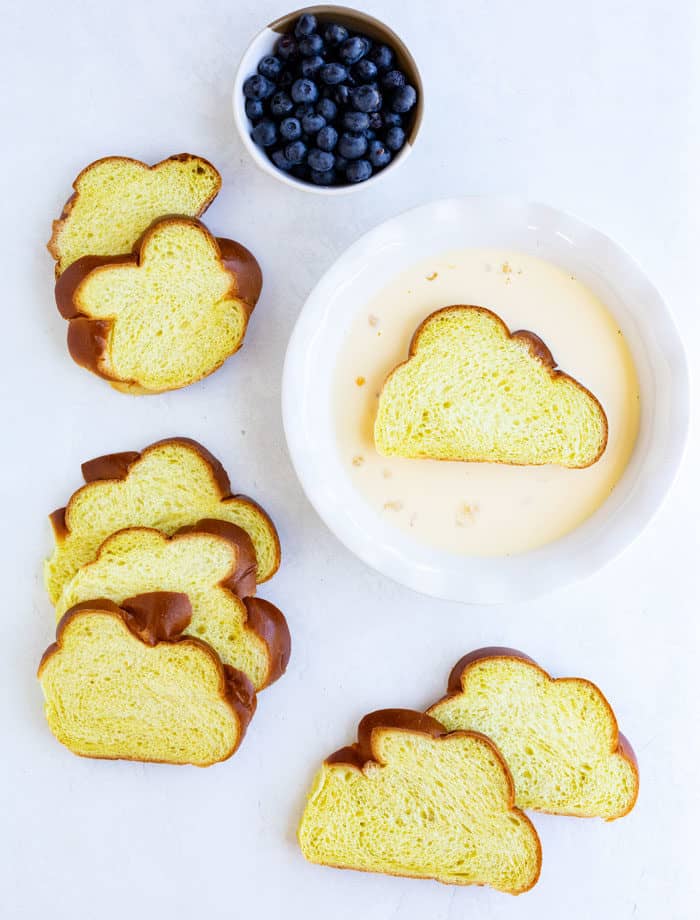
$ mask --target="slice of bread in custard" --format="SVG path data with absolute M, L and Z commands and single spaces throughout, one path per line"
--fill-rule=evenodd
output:
M 408 360 L 394 369 L 385 382 L 380 398 L 374 429 L 375 446 L 381 455 L 450 460 L 494 462 L 522 465 L 554 464 L 574 468 L 588 467 L 600 458 L 607 444 L 608 426 L 603 407 L 589 391 L 558 368 L 547 346 L 532 332 L 511 332 L 497 315 L 483 307 L 455 305 L 436 311 L 419 326 L 411 342 Z
M 448 733 L 436 719 L 408 710 L 384 710 L 367 715 L 360 723 L 357 744 L 342 749 L 327 759 L 315 778 L 297 835 L 304 855 L 309 861 L 336 867 L 431 879 L 454 885 L 485 884 L 514 895 L 526 891 L 537 882 L 541 864 L 541 849 L 538 835 L 527 817 L 514 806 L 512 778 L 495 746 L 483 735 L 463 731 Z
M 460 660 L 450 675 L 447 696 L 428 710 L 449 729 L 483 732 L 498 746 L 514 777 L 517 805 L 522 808 L 580 817 L 600 817 L 610 820 L 624 816 L 633 808 L 638 795 L 639 777 L 636 759 L 629 743 L 619 732 L 614 713 L 601 691 L 590 681 L 578 678 L 554 679 L 531 659 L 512 649 L 486 648 L 471 653 Z
M 132 158 L 113 156 L 95 161 L 82 170 L 73 183 L 74 193 L 67 201 L 60 218 L 54 222 L 52 236 L 47 248 L 56 261 L 56 276 L 60 275 L 72 263 L 85 256 L 114 256 L 130 253 L 141 235 L 153 221 L 163 216 L 176 214 L 197 217 L 204 213 L 221 188 L 221 177 L 211 163 L 201 157 L 185 153 L 170 157 L 152 166 Z
M 67 612 L 58 625 L 56 642 L 46 650 L 37 673 L 45 696 L 45 712 L 51 731 L 59 741 L 76 754 L 88 757 L 147 761 L 205 766 L 227 759 L 234 753 L 256 708 L 255 692 L 246 676 L 222 663 L 212 648 L 201 640 L 180 635 L 189 622 L 190 606 L 185 595 L 160 592 L 132 598 L 119 607 L 106 600 L 89 601 Z
M 251 538 L 256 554 L 258 583 L 268 580 L 277 571 L 280 561 L 280 543 L 275 527 L 263 509 L 246 496 L 232 495 L 229 478 L 220 462 L 201 445 L 191 439 L 171 438 L 154 444 L 141 452 L 131 451 L 103 456 L 84 463 L 82 469 L 86 484 L 72 495 L 66 507 L 58 509 L 50 516 L 56 545 L 52 557 L 45 564 L 45 581 L 52 603 L 56 603 L 64 585 L 80 567 L 94 559 L 101 544 L 111 534 L 128 527 L 151 527 L 169 534 L 206 518 L 227 521 L 242 528 Z
M 214 238 L 200 221 L 183 217 L 165 217 L 150 225 L 132 255 L 80 258 L 57 279 L 55 292 L 58 309 L 69 322 L 68 349 L 75 362 L 116 385 L 117 389 L 134 394 L 156 393 L 185 387 L 211 374 L 242 346 L 250 315 L 259 296 L 262 284 L 261 270 L 251 253 L 235 241 Z
M 200 638 L 213 647 L 223 662 L 245 673 L 257 691 L 276 681 L 286 669 L 292 644 L 285 618 L 278 609 L 266 601 L 247 595 L 255 593 L 255 556 L 252 544 L 246 532 L 228 522 L 205 520 L 170 537 L 156 530 L 143 528 L 125 529 L 109 537 L 101 546 L 95 560 L 79 569 L 65 585 L 56 605 L 57 620 L 77 604 L 99 597 L 121 604 L 129 597 L 159 591 L 186 594 L 192 606 L 191 622 L 183 633 Z

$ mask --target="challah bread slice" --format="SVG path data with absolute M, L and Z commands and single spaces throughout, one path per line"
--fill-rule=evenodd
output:
M 122 608 L 106 600 L 89 601 L 68 611 L 57 626 L 56 642 L 45 651 L 37 673 L 46 699 L 45 710 L 48 724 L 55 737 L 75 754 L 88 757 L 146 761 L 205 766 L 227 759 L 235 752 L 255 711 L 256 695 L 246 676 L 223 664 L 210 646 L 198 639 L 180 635 L 189 622 L 190 606 L 185 595 L 159 592 L 129 599 Z
M 278 609 L 266 601 L 244 595 L 255 592 L 254 552 L 248 535 L 234 524 L 218 521 L 203 521 L 170 537 L 156 530 L 143 528 L 126 529 L 108 537 L 99 549 L 95 560 L 82 567 L 65 585 L 56 605 L 57 620 L 79 603 L 98 597 L 122 604 L 126 598 L 158 591 L 181 593 L 187 596 L 192 607 L 191 621 L 183 633 L 202 639 L 212 646 L 223 662 L 245 673 L 257 691 L 277 680 L 286 670 L 291 648 L 291 641 L 285 618 Z M 236 595 L 242 591 L 244 599 Z
M 441 309 L 427 317 L 413 336 L 407 361 L 393 370 L 386 380 L 380 396 L 374 431 L 375 446 L 381 455 L 528 465 L 554 464 L 574 468 L 588 467 L 599 459 L 607 445 L 608 425 L 602 405 L 587 389 L 559 369 L 547 346 L 534 333 L 523 331 L 512 333 L 497 315 L 482 307 L 457 305 Z
M 53 223 L 53 232 L 47 248 L 56 261 L 56 277 L 82 256 L 114 256 L 130 253 L 141 235 L 153 221 L 166 215 L 178 214 L 193 217 L 202 215 L 221 189 L 221 176 L 211 163 L 199 156 L 183 153 L 164 160 L 152 166 L 132 158 L 113 156 L 95 161 L 82 170 L 73 183 L 74 193 L 67 201 L 60 218 Z
M 460 660 L 450 674 L 447 696 L 427 711 L 451 730 L 472 730 L 484 733 L 498 746 L 514 778 L 517 805 L 521 808 L 580 817 L 600 817 L 610 820 L 624 816 L 631 811 L 637 799 L 639 780 L 637 762 L 629 742 L 619 732 L 614 713 L 601 691 L 590 681 L 578 678 L 553 678 L 530 658 L 512 649 L 484 648 L 471 653 Z
M 485 884 L 515 895 L 535 885 L 541 868 L 541 849 L 538 835 L 527 817 L 513 806 L 513 781 L 497 749 L 486 737 L 470 732 L 448 732 L 436 719 L 407 710 L 384 710 L 367 715 L 359 724 L 358 743 L 327 758 L 316 777 L 297 833 L 302 851 L 308 861 L 336 867 L 439 880 L 449 884 Z
M 153 223 L 139 241 L 136 254 L 117 257 L 86 257 L 75 262 L 57 281 L 55 295 L 60 313 L 69 320 L 68 349 L 75 362 L 132 394 L 158 393 L 187 386 L 214 372 L 241 347 L 249 318 L 261 291 L 262 277 L 259 266 L 251 253 L 235 241 L 214 238 L 200 221 L 181 217 L 165 217 Z
M 57 510 L 50 516 L 56 545 L 52 557 L 45 563 L 45 581 L 52 603 L 56 603 L 64 585 L 80 567 L 94 559 L 101 544 L 111 534 L 129 527 L 151 527 L 170 535 L 205 518 L 231 522 L 246 531 L 253 543 L 257 560 L 257 582 L 264 582 L 274 575 L 280 564 L 280 543 L 275 527 L 263 509 L 246 496 L 232 495 L 229 478 L 220 462 L 199 443 L 186 438 L 171 438 L 151 445 L 141 452 L 131 451 L 103 456 L 83 464 L 82 471 L 86 484 L 72 495 L 66 507 Z

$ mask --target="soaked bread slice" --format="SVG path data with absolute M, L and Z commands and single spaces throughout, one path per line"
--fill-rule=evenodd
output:
M 435 719 L 407 710 L 384 710 L 367 715 L 360 723 L 357 744 L 341 750 L 326 760 L 315 778 L 298 832 L 302 852 L 309 861 L 336 867 L 431 879 L 450 884 L 486 884 L 514 895 L 530 889 L 538 879 L 541 863 L 541 848 L 537 833 L 525 815 L 513 806 L 513 781 L 496 747 L 482 735 L 462 731 L 450 733 Z
M 511 334 L 500 318 L 483 307 L 455 305 L 429 315 L 414 334 L 408 359 L 388 376 L 380 396 L 374 431 L 375 446 L 381 455 L 529 465 L 553 464 L 575 468 L 588 467 L 601 457 L 607 443 L 607 420 L 601 404 L 587 389 L 560 370 L 545 344 L 533 333 L 521 331 Z
M 127 157 L 106 157 L 90 164 L 80 173 L 73 183 L 74 193 L 68 200 L 60 218 L 54 222 L 52 236 L 47 248 L 56 261 L 56 276 L 83 256 L 114 256 L 130 253 L 139 238 L 153 221 L 163 216 L 176 214 L 197 217 L 202 215 L 221 189 L 221 176 L 211 163 L 201 157 L 185 153 L 173 156 L 152 166 Z
M 159 591 L 186 594 L 192 607 L 191 621 L 183 632 L 206 641 L 217 652 L 223 663 L 244 672 L 258 691 L 279 678 L 286 671 L 291 645 L 288 628 L 283 614 L 268 601 L 246 596 L 255 592 L 255 557 L 252 543 L 246 533 L 234 525 L 219 521 L 203 521 L 170 538 L 156 530 L 141 528 L 125 529 L 111 536 L 102 544 L 94 561 L 79 569 L 65 585 L 56 605 L 57 620 L 79 603 L 98 597 L 122 604 L 128 597 Z
M 83 258 L 77 261 L 61 276 L 56 285 L 56 300 L 60 313 L 69 320 L 68 347 L 71 355 L 78 364 L 116 385 L 119 390 L 134 394 L 158 393 L 187 386 L 213 373 L 242 346 L 250 315 L 260 294 L 263 279 L 258 264 L 250 252 L 234 241 L 214 238 L 200 221 L 181 217 L 167 217 L 153 223 L 144 234 L 134 255 Z
M 230 481 L 221 463 L 201 445 L 189 439 L 175 438 L 155 443 L 141 452 L 132 451 L 103 456 L 82 465 L 86 485 L 72 495 L 66 507 L 59 509 L 50 516 L 56 545 L 53 554 L 45 565 L 45 581 L 52 603 L 56 603 L 64 585 L 80 567 L 94 560 L 100 545 L 111 534 L 129 527 L 151 527 L 170 535 L 205 518 L 231 522 L 248 533 L 255 549 L 258 583 L 268 580 L 277 571 L 280 561 L 280 545 L 275 526 L 262 508 L 245 496 L 231 494 Z
M 56 642 L 46 650 L 37 673 L 46 699 L 45 710 L 50 729 L 57 739 L 74 753 L 88 757 L 148 761 L 205 766 L 227 759 L 234 753 L 255 710 L 256 700 L 252 686 L 244 674 L 223 665 L 214 650 L 201 640 L 180 635 L 189 621 L 190 607 L 185 595 L 160 593 L 131 598 L 122 609 L 106 600 L 90 601 L 67 612 L 58 625 Z
M 589 681 L 578 678 L 554 679 L 528 657 L 512 649 L 486 648 L 469 654 L 458 662 L 450 676 L 447 696 L 429 709 L 429 713 L 451 730 L 481 731 L 498 746 L 514 777 L 517 805 L 521 808 L 581 817 L 600 817 L 610 820 L 624 816 L 633 808 L 638 795 L 639 776 L 635 757 L 630 745 L 619 732 L 614 713 L 601 691 Z

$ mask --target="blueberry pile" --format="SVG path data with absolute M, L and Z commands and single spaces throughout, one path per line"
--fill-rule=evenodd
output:
M 246 113 L 253 125 L 251 136 L 277 168 L 298 178 L 322 186 L 342 185 L 362 182 L 386 166 L 404 145 L 417 99 L 416 89 L 408 83 L 405 73 L 396 67 L 394 51 L 387 45 L 377 43 L 336 23 L 319 23 L 314 15 L 304 14 L 297 21 L 293 32 L 280 36 L 273 55 L 267 55 L 259 61 L 256 74 L 247 78 L 243 86 Z

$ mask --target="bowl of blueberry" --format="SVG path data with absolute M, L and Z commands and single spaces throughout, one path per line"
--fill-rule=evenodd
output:
M 415 142 L 422 121 L 423 91 L 417 64 L 400 38 L 388 27 L 364 12 L 337 6 L 314 6 L 295 11 L 273 22 L 254 39 L 243 56 L 236 77 L 233 96 L 234 119 L 243 142 L 259 167 L 279 180 L 302 189 L 323 194 L 343 194 L 366 186 L 405 160 Z

